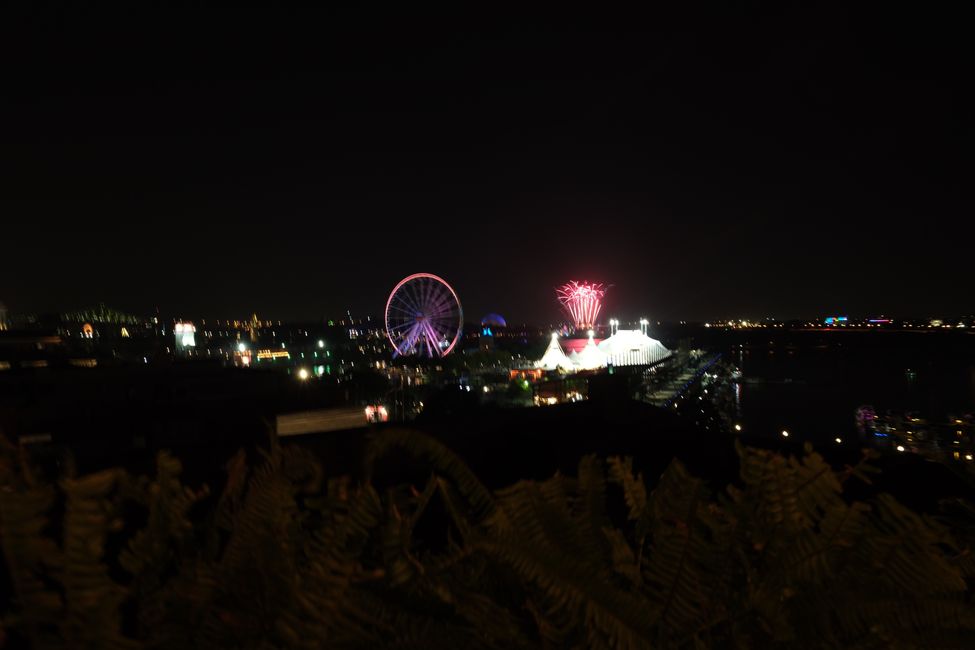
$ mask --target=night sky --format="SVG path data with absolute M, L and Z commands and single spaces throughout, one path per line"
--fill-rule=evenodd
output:
M 734 9 L 625 16 L 557 13 L 535 18 L 517 14 L 388 13 L 377 5 L 362 14 L 278 12 L 257 9 L 99 10 L 89 7 L 4 16 L 2 22 L 0 298 L 12 312 L 51 312 L 104 303 L 127 311 L 189 317 L 313 319 L 344 313 L 380 315 L 388 292 L 401 277 L 420 270 L 440 274 L 454 284 L 470 318 L 494 310 L 514 322 L 548 323 L 559 318 L 552 287 L 573 278 L 611 283 L 605 316 L 698 320 L 720 317 L 791 317 L 829 313 L 915 315 L 975 313 L 972 285 L 973 49 L 968 20 L 921 5 L 884 4 L 857 13 L 818 3 L 774 3 L 764 12 Z

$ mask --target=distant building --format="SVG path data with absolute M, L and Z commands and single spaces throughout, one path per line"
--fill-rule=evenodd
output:
M 261 323 L 256 314 L 257 313 L 253 313 L 250 323 L 248 325 L 247 329 L 249 333 L 249 338 L 252 343 L 256 343 L 258 340 Z
M 500 314 L 492 313 L 483 317 L 480 324 L 499 328 L 503 328 L 507 327 L 506 320 Z
M 184 352 L 191 348 L 196 348 L 195 335 L 196 329 L 193 323 L 189 322 L 176 322 L 174 329 L 176 351 Z
M 51 361 L 63 362 L 62 338 L 53 332 L 29 331 L 11 331 L 0 334 L 0 371 L 9 370 L 13 368 L 46 368 Z M 74 361 L 68 362 L 74 365 Z
M 494 339 L 493 330 L 488 326 L 482 324 L 479 339 L 479 351 L 486 352 L 492 350 L 494 347 Z
M 122 312 L 108 307 L 102 302 L 96 307 L 70 312 L 63 313 L 59 316 L 62 323 L 85 323 L 123 325 L 138 325 L 143 321 L 140 317 Z
M 482 351 L 491 351 L 494 347 L 494 340 L 496 335 L 502 329 L 506 327 L 506 321 L 500 314 L 492 313 L 485 316 L 481 319 L 481 331 L 479 339 L 479 349 Z

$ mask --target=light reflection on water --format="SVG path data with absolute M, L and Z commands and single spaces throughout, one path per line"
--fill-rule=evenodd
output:
M 975 411 L 975 337 L 938 339 L 931 336 L 884 334 L 872 340 L 843 333 L 826 344 L 811 336 L 781 337 L 770 345 L 768 341 L 731 344 L 728 357 L 742 370 L 743 377 L 735 392 L 735 406 L 742 424 L 751 435 L 774 436 L 784 429 L 806 440 L 820 442 L 855 436 L 855 410 L 862 404 L 872 404 L 878 413 L 915 411 L 934 420 Z

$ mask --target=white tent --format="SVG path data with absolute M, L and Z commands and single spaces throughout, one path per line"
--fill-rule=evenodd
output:
M 543 356 L 536 364 L 537 367 L 552 370 L 561 369 L 570 371 L 575 369 L 573 362 L 567 357 L 558 342 L 557 334 L 553 334 L 550 343 Z
M 599 343 L 598 348 L 606 357 L 608 363 L 615 366 L 636 365 L 649 365 L 667 358 L 671 353 L 661 342 L 650 337 L 641 330 L 617 330 L 613 335 Z
M 607 358 L 605 353 L 600 350 L 594 342 L 593 338 L 591 335 L 585 348 L 578 354 L 576 361 L 580 369 L 587 370 L 601 368 L 607 366 Z

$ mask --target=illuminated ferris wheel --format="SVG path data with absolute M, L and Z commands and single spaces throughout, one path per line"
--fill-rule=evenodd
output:
M 409 276 L 398 283 L 391 292 L 386 305 L 385 318 L 387 335 L 395 351 L 393 356 L 418 354 L 430 357 L 440 357 L 450 353 L 458 341 L 462 331 L 463 317 L 460 301 L 454 289 L 442 278 L 428 273 L 418 273 Z

